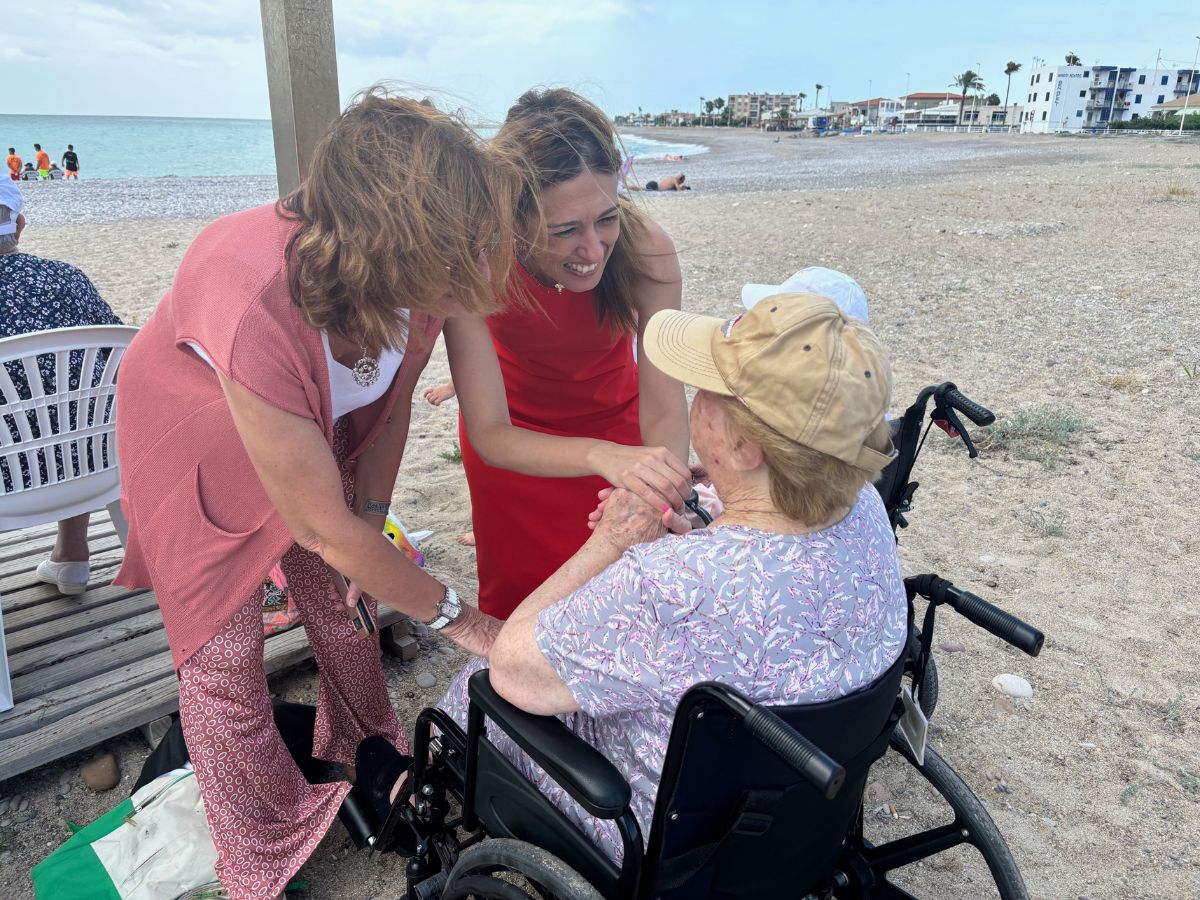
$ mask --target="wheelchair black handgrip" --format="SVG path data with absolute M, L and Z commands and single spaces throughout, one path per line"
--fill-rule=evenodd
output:
M 962 413 L 975 424 L 983 426 L 991 425 L 995 420 L 995 416 L 991 411 L 979 404 L 969 399 L 956 388 L 952 387 L 944 391 L 944 399 L 947 406 Z
M 1045 637 L 1041 631 L 974 594 L 951 585 L 945 592 L 946 602 L 965 618 L 1031 656 L 1038 656 L 1042 647 Z
M 749 732 L 800 773 L 828 799 L 832 799 L 839 791 L 845 778 L 844 768 L 788 725 L 776 714 L 761 706 L 752 706 L 745 716 L 745 724 Z

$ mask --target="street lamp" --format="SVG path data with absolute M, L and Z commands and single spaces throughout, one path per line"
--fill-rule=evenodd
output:
M 1178 134 L 1182 136 L 1184 126 L 1189 102 L 1192 91 L 1192 82 L 1195 76 L 1196 68 L 1198 61 L 1200 61 L 1200 35 L 1197 35 L 1197 51 L 1193 63 L 1193 67 L 1189 73 L 1187 85 L 1185 87 L 1185 100 L 1181 114 L 1181 121 Z

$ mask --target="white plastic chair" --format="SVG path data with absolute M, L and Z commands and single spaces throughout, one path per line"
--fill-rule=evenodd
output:
M 102 325 L 54 329 L 0 339 L 0 459 L 7 467 L 10 484 L 7 491 L 0 477 L 0 532 L 50 523 L 107 507 L 121 542 L 126 542 L 127 526 L 119 506 L 119 476 L 115 437 L 115 379 L 122 356 L 137 331 L 135 327 Z M 13 705 L 0 611 L 0 713 Z M 54 358 L 54 377 L 49 392 L 38 366 L 39 359 Z M 22 373 L 27 386 L 19 392 L 9 368 Z M 74 354 L 79 365 L 71 365 Z

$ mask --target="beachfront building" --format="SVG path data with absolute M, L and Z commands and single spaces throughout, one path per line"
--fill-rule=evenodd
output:
M 1107 127 L 1110 122 L 1128 122 L 1150 117 L 1156 106 L 1200 89 L 1200 72 L 1189 69 L 1165 69 L 1103 66 L 1043 66 L 1031 72 L 1021 130 L 1027 133 L 1051 133 L 1074 132 Z
M 1181 95 L 1174 99 L 1166 101 L 1160 104 L 1155 104 L 1152 108 L 1152 118 L 1173 118 L 1177 120 L 1181 116 L 1186 116 L 1190 121 L 1193 117 L 1200 116 L 1200 93 L 1194 93 L 1189 95 Z
M 946 106 L 952 103 L 956 106 L 963 99 L 962 95 L 948 92 L 925 92 L 911 93 L 900 97 L 904 110 L 923 110 L 937 107 Z
M 732 120 L 746 119 L 753 127 L 777 121 L 781 110 L 786 110 L 788 120 L 798 112 L 799 94 L 748 93 L 727 95 L 726 105 L 731 111 Z
M 889 124 L 898 119 L 903 108 L 903 104 L 900 100 L 879 97 L 848 104 L 852 122 L 856 125 L 871 127 L 880 127 Z
M 1022 120 L 1024 110 L 1020 104 L 1012 104 L 1008 106 L 979 104 L 978 98 L 971 98 L 960 107 L 959 100 L 925 107 L 905 109 L 900 112 L 900 121 L 908 130 L 935 130 L 980 126 L 991 129 L 1016 128 Z

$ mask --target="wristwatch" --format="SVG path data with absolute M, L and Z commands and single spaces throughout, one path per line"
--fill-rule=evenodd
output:
M 427 625 L 431 630 L 438 631 L 457 620 L 462 612 L 462 605 L 457 593 L 453 588 L 447 586 L 443 597 L 437 605 L 437 616 Z

